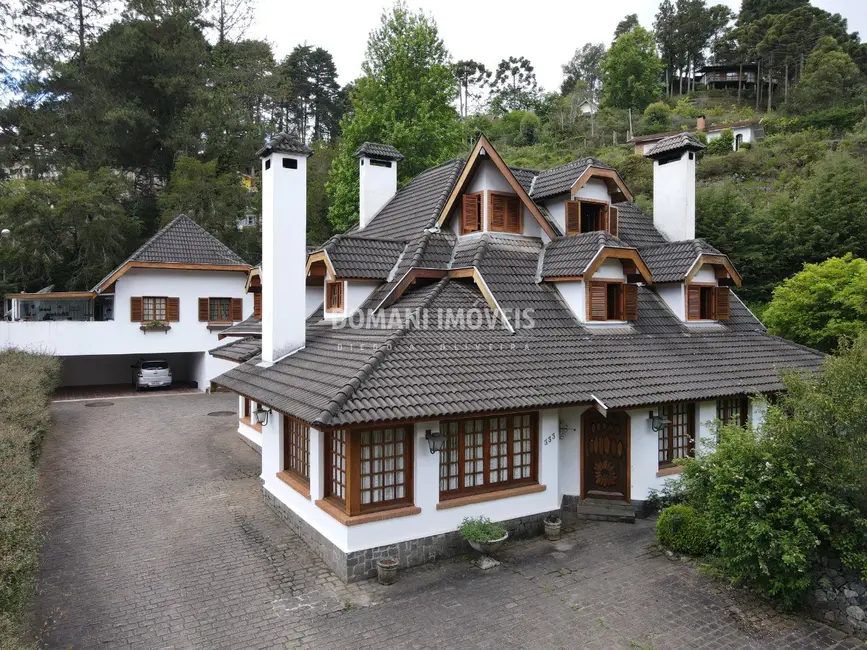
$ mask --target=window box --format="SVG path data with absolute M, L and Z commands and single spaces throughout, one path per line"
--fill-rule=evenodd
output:
M 167 333 L 172 327 L 167 323 L 155 321 L 153 322 L 140 325 L 140 330 L 146 334 L 149 332 L 160 332 Z
M 207 328 L 210 332 L 218 331 L 222 331 L 232 326 L 233 323 L 229 322 L 223 323 L 219 323 L 213 322 L 215 323 L 208 323 Z

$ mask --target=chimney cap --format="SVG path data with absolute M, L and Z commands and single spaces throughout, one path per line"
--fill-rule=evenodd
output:
M 308 157 L 313 155 L 313 150 L 308 146 L 293 136 L 284 132 L 281 132 L 272 137 L 265 145 L 256 152 L 257 157 L 266 157 L 275 152 L 283 153 L 300 154 Z
M 677 152 L 686 151 L 698 151 L 706 147 L 700 141 L 689 132 L 684 132 L 664 138 L 656 143 L 649 151 L 645 153 L 645 157 L 652 158 L 658 157 L 663 155 L 667 156 Z
M 370 142 L 365 142 L 357 148 L 353 155 L 357 158 L 365 157 L 369 157 L 387 160 L 400 161 L 405 159 L 405 156 L 399 152 L 396 148 L 390 145 Z

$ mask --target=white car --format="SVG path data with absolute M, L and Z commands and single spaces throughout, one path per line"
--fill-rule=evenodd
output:
M 140 360 L 130 367 L 133 369 L 132 383 L 135 390 L 141 390 L 147 388 L 152 388 L 171 387 L 172 381 L 172 374 L 168 362 L 163 360 Z

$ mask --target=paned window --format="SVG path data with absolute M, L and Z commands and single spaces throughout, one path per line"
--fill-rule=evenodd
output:
M 143 297 L 142 303 L 143 322 L 162 321 L 167 321 L 167 297 Z
M 669 424 L 659 431 L 658 438 L 658 462 L 660 468 L 672 465 L 675 459 L 693 456 L 695 447 L 695 403 L 677 403 L 660 406 L 660 415 L 669 420 Z
M 309 427 L 300 420 L 284 415 L 283 423 L 284 461 L 283 465 L 284 471 L 288 472 L 305 482 L 309 482 L 309 475 L 310 453 L 309 442 L 310 438 Z

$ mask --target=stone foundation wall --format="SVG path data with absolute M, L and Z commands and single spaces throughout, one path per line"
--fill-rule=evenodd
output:
M 620 501 L 612 501 L 612 504 L 617 504 L 632 510 L 635 512 L 635 516 L 639 518 L 646 518 L 653 513 L 647 501 L 634 499 L 627 503 Z M 581 498 L 577 495 L 563 495 L 562 500 L 562 511 L 574 514 L 577 513 L 579 503 L 581 503 Z
M 238 432 L 238 437 L 246 444 L 260 455 L 262 454 L 262 447 L 252 440 Z
M 814 577 L 814 586 L 809 598 L 809 606 L 815 618 L 867 641 L 867 585 L 856 572 L 843 568 L 838 558 L 829 555 L 820 557 L 821 566 Z
M 452 557 L 466 553 L 475 553 L 456 531 L 348 553 L 342 551 L 263 487 L 264 501 L 335 573 L 345 583 L 376 577 L 376 561 L 381 558 L 390 557 L 399 559 L 399 568 L 407 568 Z M 544 533 L 543 519 L 549 515 L 560 516 L 560 510 L 498 522 L 508 530 L 511 540 L 538 536 Z

